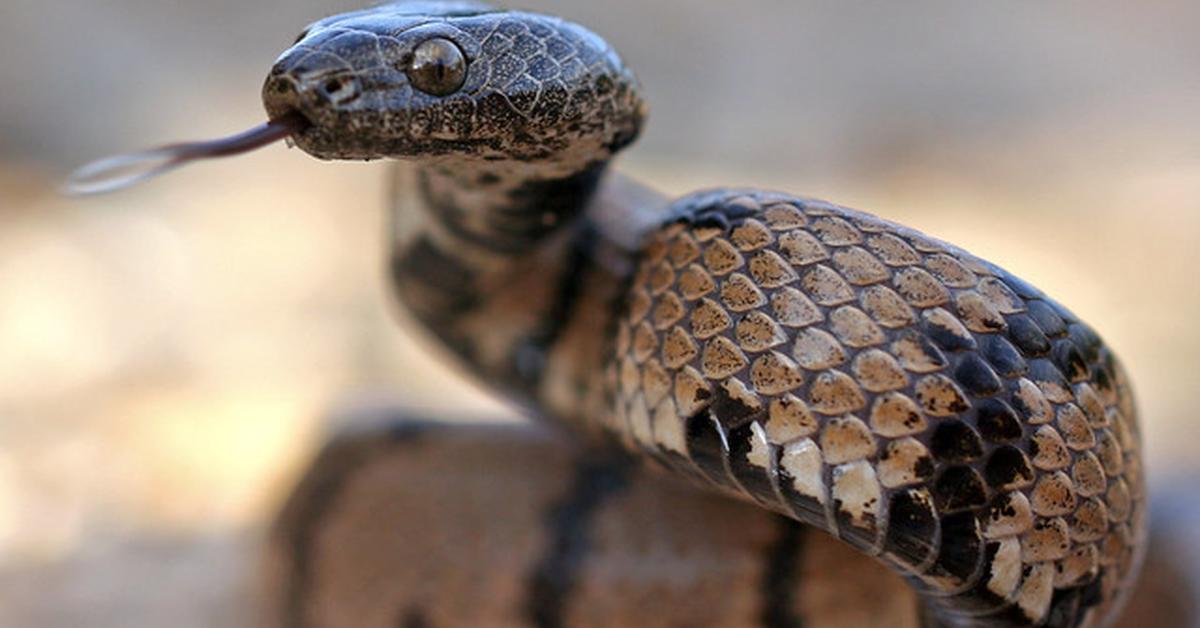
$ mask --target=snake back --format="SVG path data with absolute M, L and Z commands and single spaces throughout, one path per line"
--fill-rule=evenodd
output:
M 1041 291 L 990 263 L 910 229 L 832 204 L 761 192 L 717 191 L 687 197 L 673 207 L 674 219 L 648 238 L 618 324 L 614 353 L 606 372 L 612 429 L 663 463 L 831 533 L 896 568 L 947 614 L 965 623 L 995 621 L 1057 625 L 1084 623 L 1119 598 L 1145 532 L 1143 488 L 1135 407 L 1126 376 L 1114 355 L 1093 330 Z

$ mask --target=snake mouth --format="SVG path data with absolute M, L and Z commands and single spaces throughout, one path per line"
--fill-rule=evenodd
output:
M 269 116 L 269 121 L 274 122 L 286 120 L 288 125 L 291 130 L 286 139 L 290 142 L 296 142 L 299 138 L 317 127 L 317 122 L 306 112 L 302 109 L 298 108 L 285 109 L 281 114 Z

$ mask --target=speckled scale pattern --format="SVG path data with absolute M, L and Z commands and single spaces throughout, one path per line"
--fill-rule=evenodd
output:
M 645 113 L 635 78 L 606 41 L 581 26 L 554 17 L 519 11 L 499 11 L 479 3 L 396 2 L 320 20 L 309 26 L 301 38 L 277 60 L 264 87 L 264 103 L 272 118 L 297 109 L 315 124 L 291 139 L 305 151 L 326 159 L 363 159 L 402 155 L 469 155 L 479 159 L 523 161 L 556 160 L 569 164 L 565 172 L 605 159 L 635 138 Z M 425 93 L 411 84 L 404 73 L 415 47 L 435 36 L 452 41 L 466 59 L 463 84 L 451 94 L 442 96 Z M 306 84 L 313 78 L 345 80 L 346 91 L 334 104 Z M 520 135 L 514 139 L 513 128 L 520 128 Z
M 783 195 L 722 190 L 694 195 L 675 203 L 672 219 L 647 239 L 616 334 L 609 372 L 612 429 L 634 447 L 723 488 L 833 533 L 905 573 L 939 605 L 938 613 L 962 621 L 1087 625 L 1118 599 L 1146 529 L 1136 414 L 1126 376 L 1111 351 L 1085 323 L 1024 281 L 951 245 L 860 212 Z

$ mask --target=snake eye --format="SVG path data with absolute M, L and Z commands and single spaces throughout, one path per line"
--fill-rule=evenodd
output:
M 466 59 L 457 45 L 447 39 L 435 38 L 419 44 L 413 52 L 412 60 L 406 71 L 411 85 L 421 91 L 434 96 L 446 96 L 458 90 L 464 84 L 466 73 Z

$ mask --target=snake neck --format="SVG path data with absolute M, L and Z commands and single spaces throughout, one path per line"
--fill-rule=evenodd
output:
M 417 172 L 419 190 L 425 213 L 443 229 L 458 240 L 457 246 L 475 248 L 502 258 L 515 258 L 540 247 L 555 231 L 570 230 L 580 214 L 591 200 L 608 165 L 606 161 L 592 161 L 573 168 L 555 165 L 539 165 L 510 162 L 483 162 L 467 164 L 451 162 L 423 166 Z
M 616 311 L 634 267 L 635 246 L 666 204 L 663 198 L 625 177 L 609 171 L 607 159 L 570 165 L 499 162 L 443 163 L 398 168 L 392 205 L 391 284 L 400 306 L 488 388 L 501 390 L 529 412 L 581 427 L 603 406 L 600 378 Z

